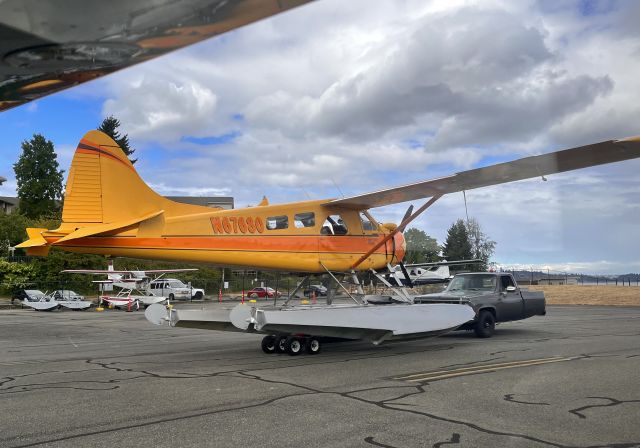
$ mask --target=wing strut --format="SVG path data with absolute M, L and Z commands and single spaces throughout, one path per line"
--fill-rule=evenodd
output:
M 351 266 L 351 269 L 354 269 L 364 261 L 373 253 L 398 233 L 403 232 L 406 226 L 442 197 L 442 195 L 438 195 L 432 197 L 412 214 L 405 217 L 395 230 L 391 231 L 388 235 L 375 245 L 366 253 Z

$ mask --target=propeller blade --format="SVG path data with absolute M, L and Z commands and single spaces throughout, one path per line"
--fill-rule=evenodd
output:
M 410 217 L 413 212 L 413 204 L 411 204 L 408 208 L 399 226 L 400 226 Z

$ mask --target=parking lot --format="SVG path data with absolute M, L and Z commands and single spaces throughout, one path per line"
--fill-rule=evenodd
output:
M 546 316 L 500 325 L 494 337 L 485 341 L 464 333 L 376 347 L 362 342 L 327 344 L 318 356 L 263 355 L 259 335 L 155 327 L 145 321 L 143 313 L 0 310 L 0 400 L 4 414 L 0 426 L 0 445 L 9 447 L 44 446 L 319 446 L 437 447 L 446 446 L 572 446 L 640 446 L 640 308 L 554 306 Z

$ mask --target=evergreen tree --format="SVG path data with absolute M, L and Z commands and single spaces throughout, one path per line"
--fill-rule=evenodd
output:
M 130 160 L 132 164 L 136 163 L 137 159 L 131 159 L 130 157 L 135 151 L 135 149 L 131 148 L 129 143 L 128 134 L 120 135 L 117 129 L 121 124 L 117 118 L 110 116 L 105 118 L 98 129 L 111 137 L 120 147 Z
M 57 157 L 55 153 L 53 143 L 47 140 L 41 134 L 35 134 L 30 141 L 22 141 L 22 153 L 14 166 L 14 170 L 17 183 L 17 193 L 20 200 L 18 212 L 30 218 L 36 218 L 46 214 L 55 213 L 59 208 L 59 202 L 62 197 L 62 191 L 63 171 L 58 169 Z
M 439 261 L 439 253 L 441 249 L 436 239 L 429 236 L 423 231 L 416 228 L 410 228 L 404 232 L 404 236 L 406 243 L 406 248 L 405 263 L 414 263 L 435 262 Z
M 447 237 L 442 250 L 444 259 L 451 261 L 469 259 L 473 258 L 472 245 L 464 221 L 459 218 L 448 230 Z

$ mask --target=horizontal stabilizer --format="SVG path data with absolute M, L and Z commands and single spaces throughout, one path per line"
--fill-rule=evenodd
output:
M 26 230 L 29 239 L 26 241 L 17 245 L 16 248 L 25 249 L 28 256 L 47 256 L 51 247 L 43 236 L 41 232 L 46 232 L 48 229 L 38 228 L 27 228 Z
M 46 232 L 48 229 L 40 228 L 27 228 L 26 231 L 29 239 L 28 240 L 17 245 L 16 248 L 26 248 L 44 246 L 48 244 L 44 237 L 42 236 L 42 232 Z
M 117 230 L 134 225 L 155 217 L 163 213 L 163 209 L 140 217 L 134 218 L 127 220 L 104 224 L 93 225 L 81 228 L 73 232 L 58 240 L 53 244 L 57 245 L 72 240 L 92 236 L 111 231 Z

